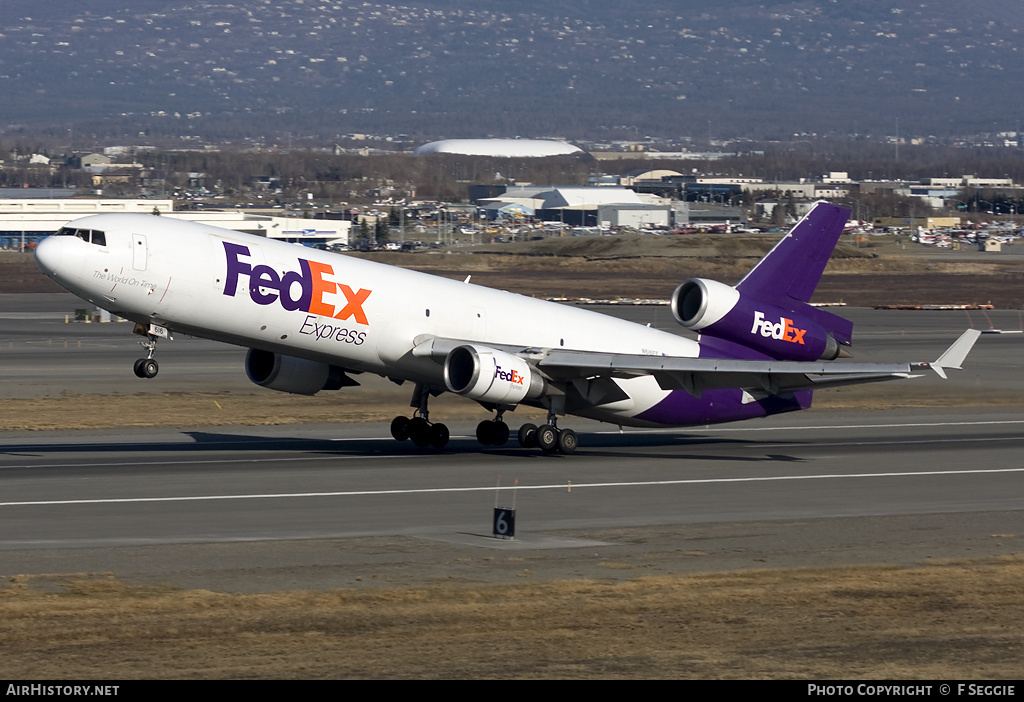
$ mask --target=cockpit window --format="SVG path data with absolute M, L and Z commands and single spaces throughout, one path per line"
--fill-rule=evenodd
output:
M 81 229 L 69 227 L 63 227 L 55 233 L 55 236 L 73 236 L 81 239 L 86 242 L 101 246 L 106 246 L 105 235 L 103 231 L 97 230 Z

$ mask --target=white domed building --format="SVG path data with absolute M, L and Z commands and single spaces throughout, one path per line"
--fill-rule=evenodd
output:
M 532 139 L 450 139 L 428 143 L 416 149 L 414 153 L 418 155 L 435 154 L 435 153 L 513 158 L 533 158 L 581 154 L 585 153 L 579 148 L 563 141 Z

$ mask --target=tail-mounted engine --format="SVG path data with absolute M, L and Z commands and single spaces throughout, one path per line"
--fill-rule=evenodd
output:
M 466 344 L 455 348 L 448 354 L 444 364 L 444 377 L 447 388 L 452 392 L 480 402 L 498 405 L 514 405 L 525 399 L 535 399 L 544 395 L 546 382 L 526 361 L 519 357 L 489 347 Z
M 737 343 L 777 359 L 790 360 L 831 360 L 840 356 L 840 342 L 848 344 L 852 325 L 847 320 L 803 302 L 789 299 L 785 307 L 753 299 L 733 287 L 708 279 L 689 279 L 676 288 L 671 298 L 671 309 L 677 321 L 685 327 L 713 337 Z
M 346 386 L 359 385 L 356 381 L 348 377 L 342 368 L 328 364 L 256 349 L 249 349 L 245 361 L 245 368 L 248 378 L 256 385 L 270 389 L 296 394 L 313 395 L 322 390 L 336 390 Z

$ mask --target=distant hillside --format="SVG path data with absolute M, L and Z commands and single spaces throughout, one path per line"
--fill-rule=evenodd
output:
M 732 0 L 719 4 L 693 0 L 646 0 L 640 4 L 607 0 L 516 0 L 484 5 L 442 0 L 413 0 L 399 4 L 290 0 L 243 3 L 214 0 L 109 0 L 32 2 L 5 0 L 0 6 L 0 133 L 31 133 L 42 129 L 83 145 L 99 135 L 269 139 L 339 138 L 348 133 L 407 135 L 413 143 L 440 136 L 556 136 L 595 139 L 664 135 L 704 147 L 709 139 L 738 136 L 775 139 L 796 133 L 885 135 L 899 133 L 948 135 L 1019 128 L 1018 82 L 1024 70 L 1024 4 L 1016 0 L 861 0 L 854 2 Z

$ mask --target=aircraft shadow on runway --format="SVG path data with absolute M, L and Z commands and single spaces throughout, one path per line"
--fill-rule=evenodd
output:
M 164 453 L 169 455 L 195 453 L 232 453 L 241 458 L 256 458 L 259 454 L 285 452 L 343 456 L 421 456 L 428 461 L 431 457 L 472 455 L 556 461 L 602 458 L 679 460 L 800 462 L 804 459 L 791 455 L 776 453 L 769 454 L 754 448 L 759 442 L 703 436 L 697 434 L 639 433 L 612 434 L 598 433 L 581 433 L 581 446 L 573 455 L 546 454 L 536 449 L 523 449 L 513 442 L 501 447 L 482 447 L 474 438 L 455 436 L 443 450 L 416 447 L 410 442 L 399 443 L 389 438 L 322 439 L 299 437 L 265 437 L 225 432 L 185 431 L 180 434 L 192 441 L 133 441 L 98 443 L 25 443 L 0 446 L 0 455 L 37 457 L 47 454 L 72 454 Z M 803 444 L 797 440 L 791 444 L 797 449 Z

